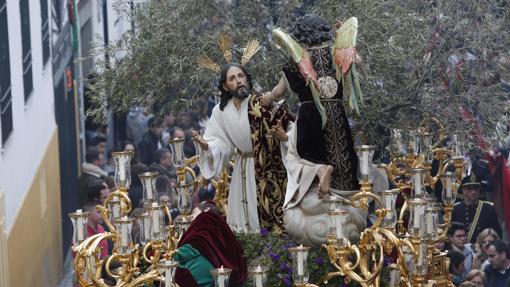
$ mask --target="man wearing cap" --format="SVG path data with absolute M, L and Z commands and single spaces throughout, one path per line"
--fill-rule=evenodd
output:
M 498 217 L 492 202 L 484 201 L 479 199 L 481 183 L 474 173 L 472 173 L 463 179 L 460 187 L 464 195 L 464 201 L 458 202 L 454 205 L 452 216 L 452 221 L 463 223 L 467 228 L 467 239 L 466 241 L 474 244 L 479 233 L 486 228 L 493 228 L 501 237 L 501 229 L 498 221 Z

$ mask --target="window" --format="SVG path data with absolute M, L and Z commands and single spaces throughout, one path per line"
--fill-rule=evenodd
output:
M 48 0 L 40 0 L 41 17 L 42 29 L 41 27 L 42 41 L 43 61 L 43 65 L 46 63 L 49 58 L 50 54 L 50 32 L 49 27 L 48 6 Z
M 23 74 L 24 96 L 26 102 L 33 89 L 32 61 L 31 52 L 31 40 L 30 25 L 29 4 L 29 0 L 20 0 L 21 31 L 22 41 L 22 52 L 23 70 Z
M 13 128 L 12 113 L 11 79 L 10 72 L 9 44 L 6 0 L 0 0 L 0 67 L 2 67 L 0 70 L 0 111 L 1 135 L 2 145 L 5 143 L 11 133 Z

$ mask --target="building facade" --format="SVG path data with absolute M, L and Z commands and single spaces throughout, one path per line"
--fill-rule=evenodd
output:
M 117 40 L 131 25 L 118 21 L 113 6 L 116 1 L 96 0 L 0 0 L 0 286 L 57 286 L 63 274 L 64 259 L 69 252 L 72 234 L 72 227 L 67 214 L 78 208 L 77 191 L 77 180 L 80 174 L 83 145 L 83 115 L 80 111 L 83 100 L 82 91 L 83 84 L 80 76 L 93 70 L 96 59 L 92 59 L 86 64 L 75 65 L 75 59 L 87 56 L 96 33 L 109 40 Z

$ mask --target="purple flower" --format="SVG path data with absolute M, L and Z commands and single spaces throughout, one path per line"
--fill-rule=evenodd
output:
M 274 262 L 278 261 L 281 257 L 279 254 L 275 253 L 270 251 L 269 254 L 269 255 L 273 261 Z
M 314 262 L 318 265 L 323 265 L 324 263 L 324 259 L 320 256 L 319 256 L 315 258 Z
M 292 286 L 292 280 L 290 276 L 291 275 L 287 275 L 283 277 L 283 284 L 284 282 L 285 286 L 290 286 L 288 287 Z
M 267 237 L 269 233 L 269 230 L 266 228 L 261 228 L 260 231 L 260 235 L 263 237 Z
M 292 267 L 288 265 L 287 264 L 286 262 L 282 262 L 280 266 L 280 270 L 284 271 L 290 275 L 292 272 Z

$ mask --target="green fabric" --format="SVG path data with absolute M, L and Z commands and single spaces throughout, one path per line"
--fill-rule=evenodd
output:
M 201 255 L 199 251 L 194 248 L 188 244 L 186 244 L 178 248 L 178 252 L 176 253 L 175 258 L 179 263 L 179 268 L 186 269 L 189 271 L 199 286 L 204 287 L 214 287 L 214 281 L 213 277 L 210 272 L 213 266 L 205 257 Z

